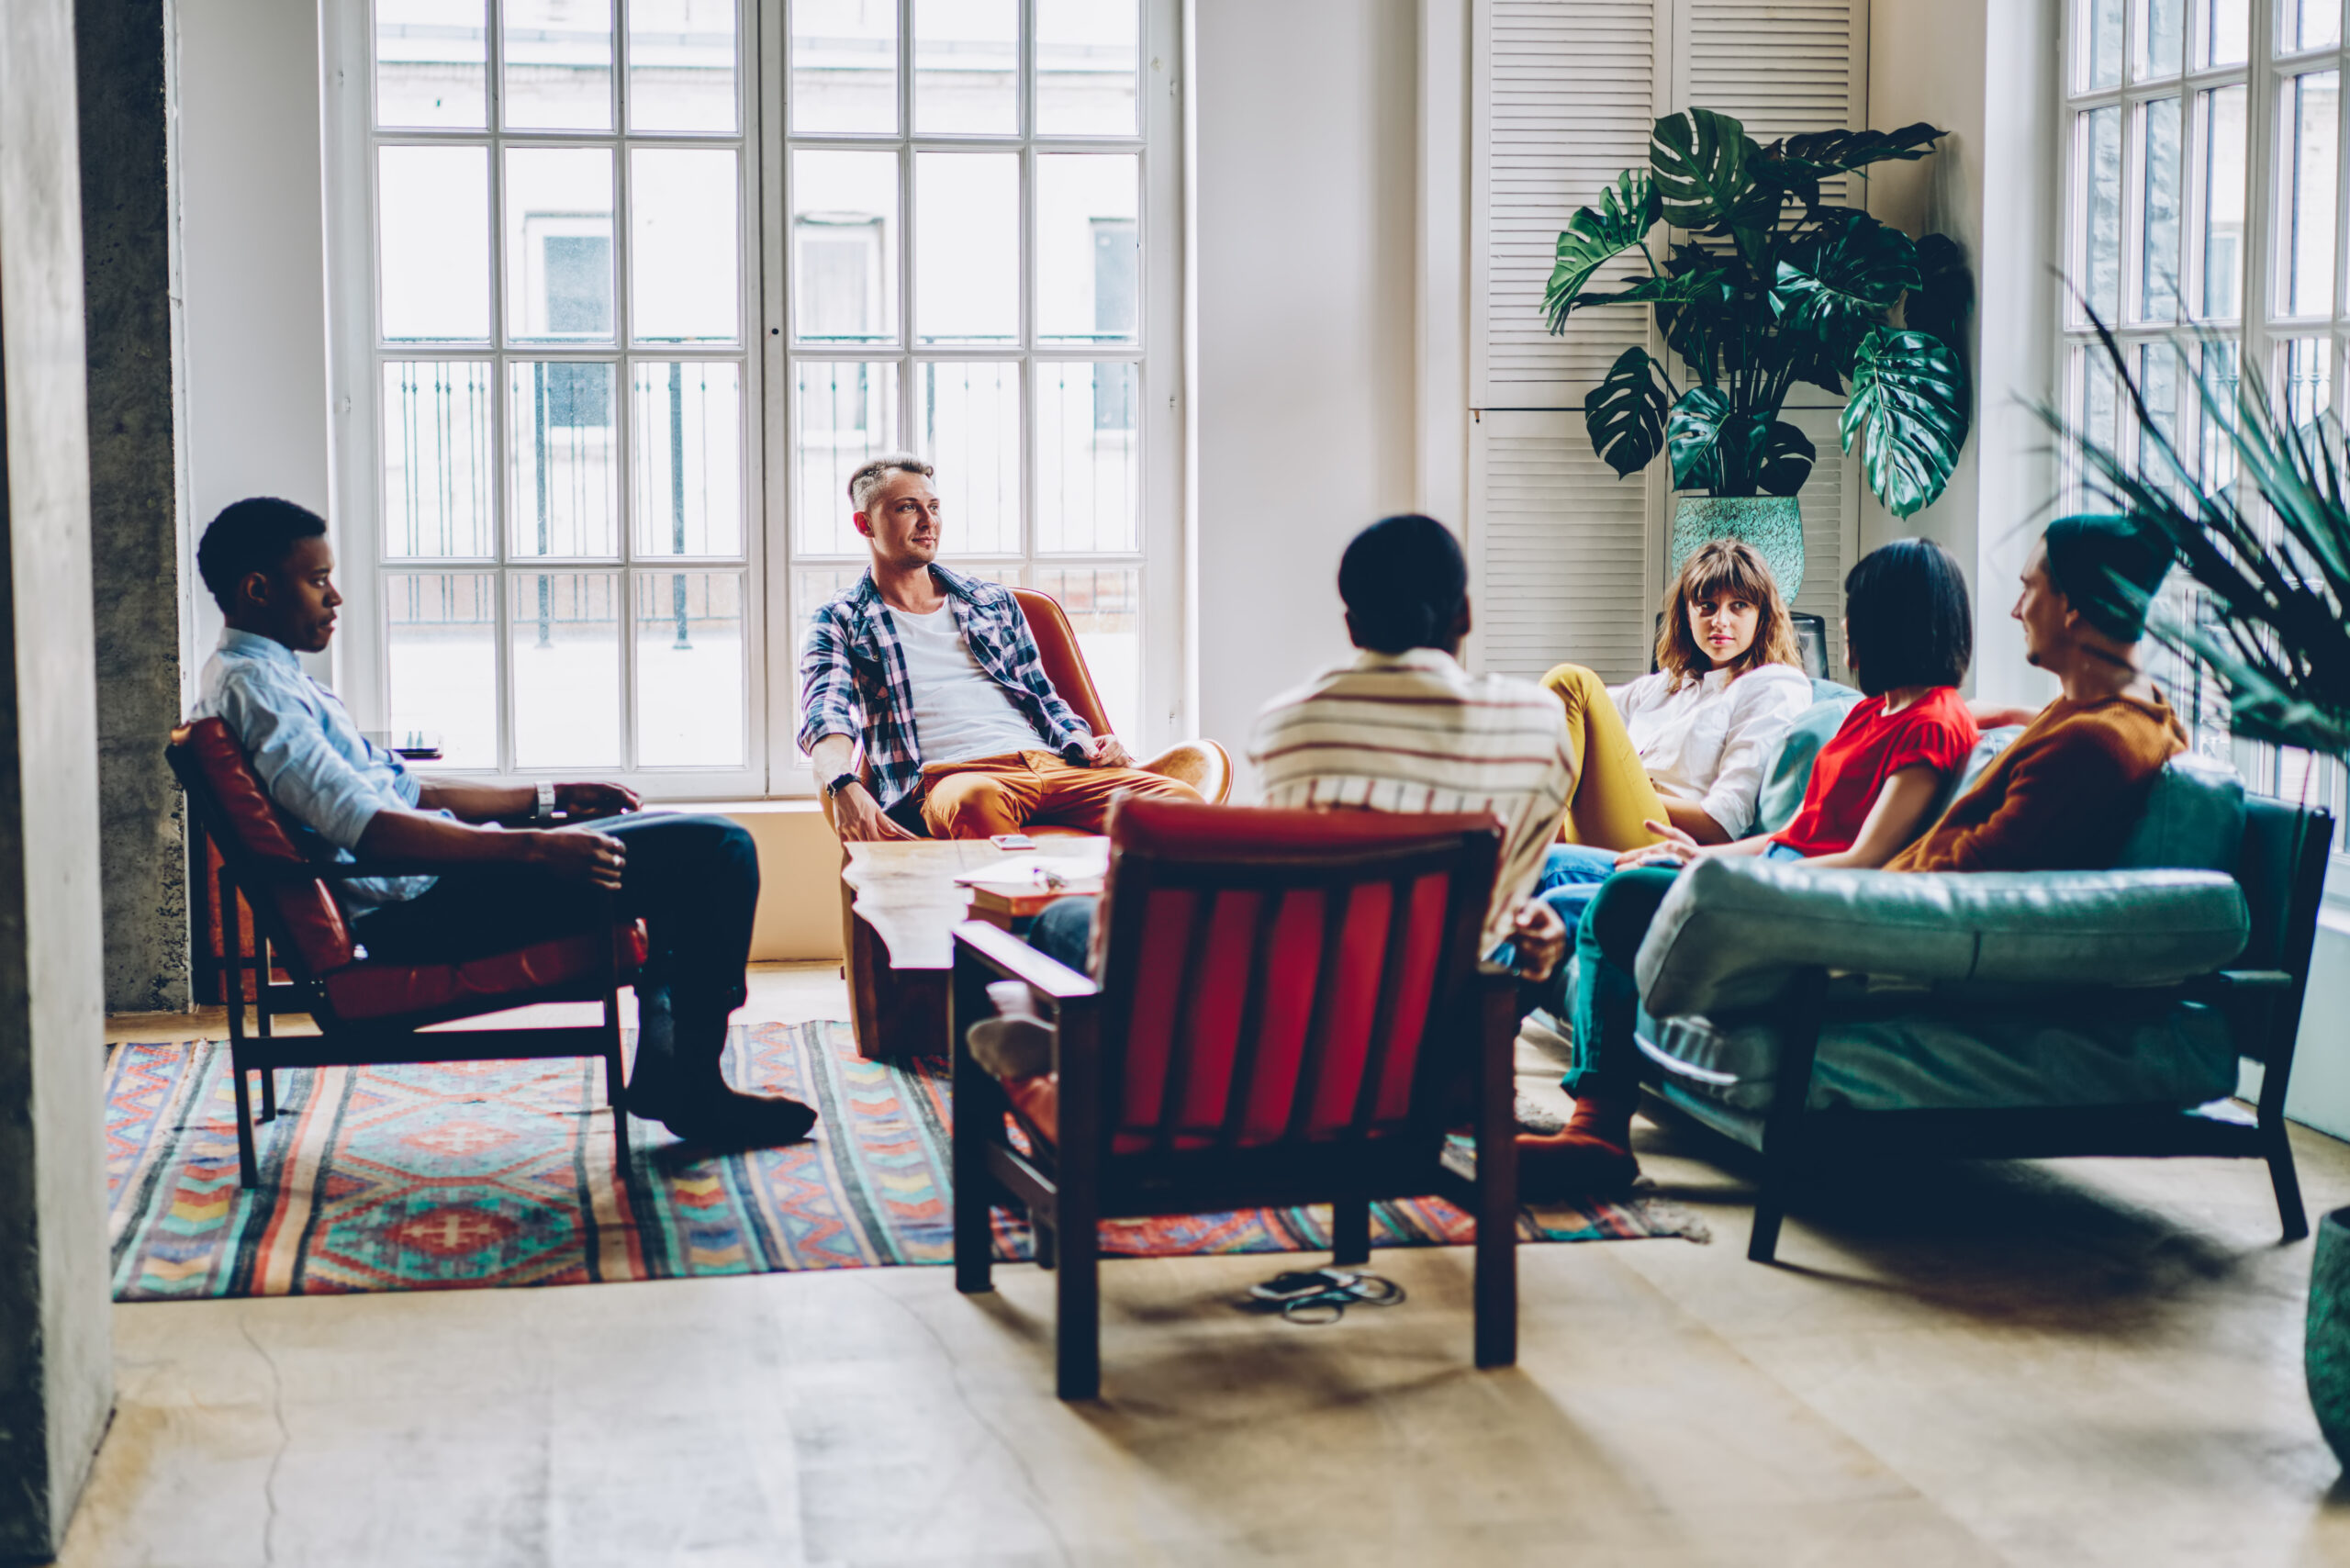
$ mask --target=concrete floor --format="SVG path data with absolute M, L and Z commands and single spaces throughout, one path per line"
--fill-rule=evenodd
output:
M 2350 1489 L 2319 1437 L 2300 1384 L 2300 1316 L 2311 1245 L 2278 1248 L 2266 1171 L 2248 1161 L 2100 1162 L 1945 1168 L 1818 1186 L 1800 1200 L 1774 1269 L 1745 1261 L 1746 1176 L 1691 1131 L 1643 1127 L 1642 1159 L 1662 1193 L 1705 1214 L 1718 1237 L 1524 1249 L 1521 1365 L 1482 1374 L 1470 1366 L 1467 1251 L 1382 1252 L 1377 1265 L 1410 1288 L 1406 1305 L 1313 1330 L 1243 1316 L 1225 1304 L 1270 1268 L 1263 1258 L 1122 1260 L 1105 1269 L 1104 1400 L 1069 1408 L 1051 1397 L 1049 1275 L 1007 1266 L 995 1296 L 958 1298 L 946 1269 L 911 1269 L 558 1289 L 116 1306 L 119 1409 L 61 1562 L 68 1564 L 991 1563 L 1282 1562 L 2090 1565 L 2350 1563 Z M 751 1017 L 839 1016 L 843 996 L 830 969 L 761 972 Z M 2311 1133 L 2297 1140 L 2312 1213 L 2350 1202 L 2350 1147 Z

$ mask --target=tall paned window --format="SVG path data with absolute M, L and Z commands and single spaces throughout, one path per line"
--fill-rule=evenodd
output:
M 2258 365 L 2276 400 L 2298 420 L 2344 407 L 2340 364 L 2350 333 L 2344 290 L 2344 0 L 2069 0 L 2066 47 L 2065 356 L 2062 394 L 2070 419 L 2120 450 L 2151 450 L 2150 425 L 2163 431 L 2205 487 L 2232 479 L 2230 453 L 2201 415 L 2198 377 L 2232 398 L 2242 364 Z M 2208 678 L 2165 654 L 2154 671 L 2205 753 L 2234 760 L 2254 789 L 2330 802 L 2344 816 L 2340 767 L 2231 737 L 2224 703 Z M 2089 310 L 2114 329 L 2147 404 L 2143 421 L 2130 406 L 2093 336 Z M 2198 592 L 2176 574 L 2168 594 L 2179 613 L 2199 613 Z M 2209 341 L 2180 350 L 2169 336 L 2182 327 L 2201 328 Z
M 851 473 L 875 453 L 909 448 L 934 463 L 944 511 L 944 562 L 972 575 L 1052 592 L 1068 610 L 1113 721 L 1130 734 L 1143 720 L 1147 624 L 1146 545 L 1151 488 L 1148 410 L 1170 399 L 1146 374 L 1146 356 L 1161 348 L 1146 275 L 1155 244 L 1146 75 L 1165 91 L 1157 59 L 1147 72 L 1140 0 L 793 0 L 789 8 L 786 172 L 792 624 L 858 577 L 867 561 L 845 488 Z
M 739 790 L 758 777 L 760 626 L 755 577 L 757 361 L 746 353 L 757 292 L 744 62 L 755 58 L 733 0 L 373 0 L 365 151 L 373 287 L 364 291 L 367 409 L 347 423 L 366 482 L 344 487 L 374 525 L 347 577 L 378 613 L 350 618 L 365 643 L 350 664 L 391 729 L 438 734 L 445 767 L 522 774 L 572 769 L 646 776 L 647 788 L 686 793 Z

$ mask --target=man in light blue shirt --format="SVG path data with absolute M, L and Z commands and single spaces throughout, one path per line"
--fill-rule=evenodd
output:
M 262 783 L 307 849 L 324 860 L 391 859 L 443 868 L 433 874 L 356 879 L 337 886 L 356 940 L 376 959 L 447 963 L 509 951 L 584 929 L 592 913 L 576 890 L 600 887 L 647 924 L 651 957 L 636 985 L 641 1038 L 629 1092 L 630 1109 L 697 1143 L 757 1148 L 798 1139 L 813 1126 L 814 1111 L 787 1097 L 745 1093 L 726 1086 L 720 1068 L 729 1016 L 744 1002 L 744 973 L 758 884 L 755 851 L 746 832 L 725 818 L 640 812 L 637 795 L 620 785 L 589 782 L 509 788 L 420 778 L 359 733 L 339 699 L 303 672 L 297 655 L 328 648 L 342 601 L 332 582 L 333 557 L 322 519 L 285 500 L 255 498 L 227 507 L 207 529 L 198 550 L 198 569 L 228 620 L 218 650 L 203 669 L 196 716 L 221 718 L 244 744 Z

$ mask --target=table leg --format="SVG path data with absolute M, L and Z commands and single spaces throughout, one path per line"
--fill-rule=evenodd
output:
M 850 915 L 848 968 L 854 1026 L 860 1056 L 869 1059 L 889 1059 L 919 1055 L 944 1055 L 949 1051 L 948 1027 L 951 971 L 945 969 L 902 969 L 892 967 L 886 945 L 861 917 Z

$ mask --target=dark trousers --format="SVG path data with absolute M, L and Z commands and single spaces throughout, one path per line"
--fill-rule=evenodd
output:
M 639 1059 L 648 1050 L 681 1060 L 716 1059 L 722 1048 L 729 1017 L 745 1001 L 745 969 L 759 883 L 755 847 L 745 829 L 717 816 L 640 812 L 598 822 L 594 829 L 621 841 L 626 853 L 616 913 L 646 922 L 649 959 L 636 984 L 640 1026 Z M 593 929 L 596 903 L 579 884 L 510 867 L 445 872 L 420 897 L 363 913 L 353 920 L 353 936 L 375 958 L 411 963 L 453 962 L 491 955 Z
M 1089 951 L 1100 898 L 1089 895 L 1060 898 L 1046 907 L 1036 917 L 1025 939 L 1032 946 L 1078 972 L 1090 975 Z
M 1617 871 L 1597 887 L 1575 928 L 1576 979 L 1571 998 L 1574 1065 L 1564 1081 L 1569 1093 L 1578 1098 L 1595 1092 L 1619 1102 L 1634 1098 L 1639 1091 L 1638 992 L 1633 964 L 1656 913 L 1679 877 L 1678 868 L 1643 867 Z

